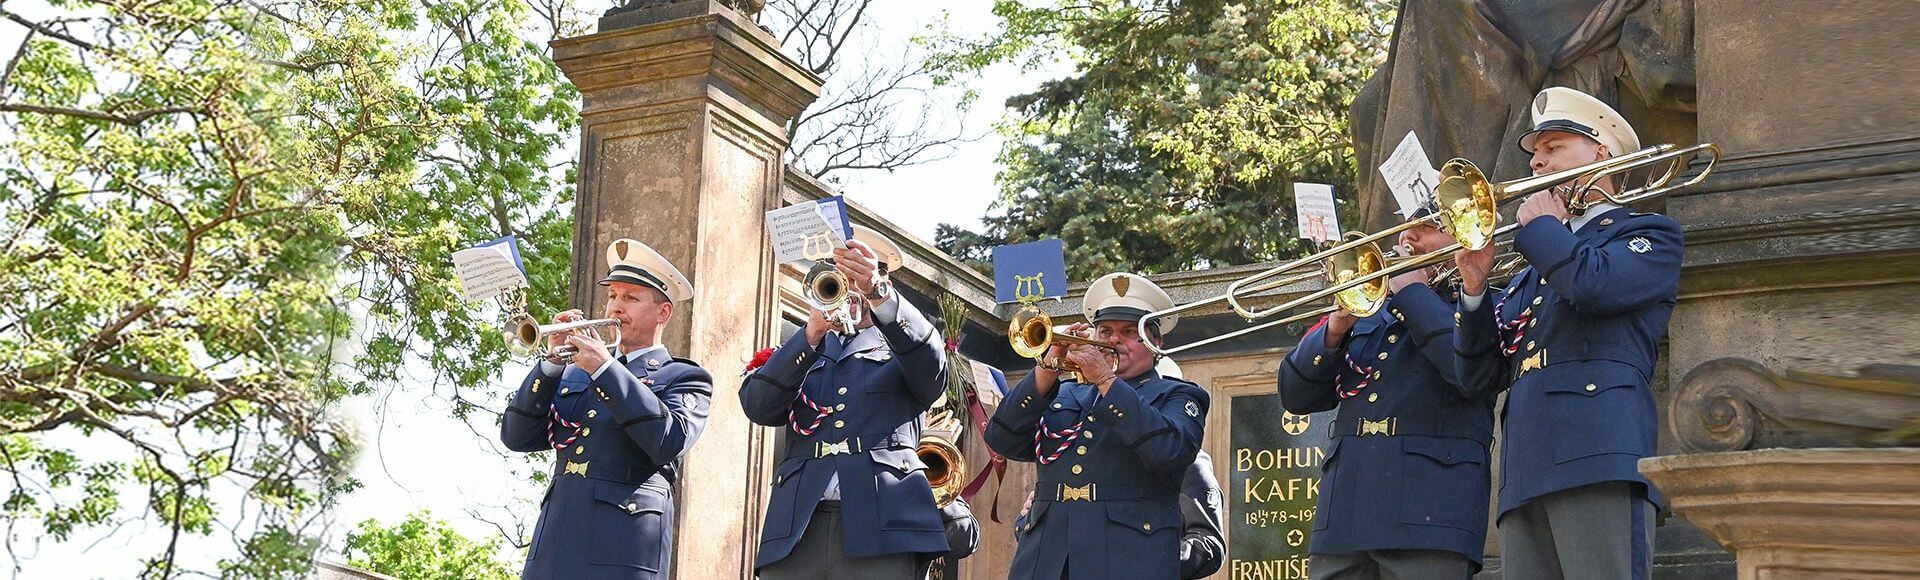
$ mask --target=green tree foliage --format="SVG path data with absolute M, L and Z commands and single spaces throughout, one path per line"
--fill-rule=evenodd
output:
M 484 543 L 466 537 L 425 511 L 408 515 L 404 521 L 392 526 L 382 526 L 376 519 L 363 521 L 347 536 L 345 552 L 350 565 L 407 580 L 503 580 L 517 577 L 517 571 L 496 559 L 504 545 L 498 537 Z
M 1158 272 L 1271 260 L 1299 254 L 1307 247 L 1294 238 L 1292 182 L 1334 183 L 1338 192 L 1352 191 L 1355 174 L 1346 110 L 1371 71 L 1383 60 L 1394 8 L 1379 0 L 1097 0 L 1036 5 L 1020 0 L 996 0 L 1003 28 L 990 38 L 947 45 L 949 67 L 961 71 L 1004 62 L 1032 64 L 1042 59 L 1071 58 L 1075 74 L 1044 83 L 1037 91 L 1008 100 L 1011 116 L 1003 125 L 1001 193 L 980 233 L 943 224 L 936 243 L 945 251 L 983 265 L 992 246 L 1057 236 L 1067 241 L 1070 274 L 1082 280 L 1115 270 Z
M 445 2 L 290 0 L 268 2 L 56 0 L 47 14 L 0 13 L 30 31 L 0 77 L 0 120 L 8 129 L 0 148 L 0 439 L 0 508 L 8 522 L 45 531 L 44 541 L 66 542 L 82 531 L 136 522 L 160 528 L 164 542 L 137 541 L 112 557 L 140 558 L 146 576 L 303 577 L 319 544 L 320 514 L 355 483 L 344 475 L 358 438 L 327 405 L 382 383 L 401 381 L 402 361 L 424 359 L 467 410 L 482 404 L 460 394 L 488 383 L 504 353 L 491 312 L 461 305 L 446 257 L 453 249 L 509 233 L 523 237 L 538 309 L 559 309 L 569 248 L 572 169 L 562 146 L 571 143 L 577 97 L 534 38 L 577 33 L 578 14 L 515 0 L 450 0 Z M 200 537 L 231 537 L 232 553 L 182 555 L 182 546 Z

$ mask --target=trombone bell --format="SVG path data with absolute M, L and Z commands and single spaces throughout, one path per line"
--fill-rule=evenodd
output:
M 943 508 L 959 496 L 962 489 L 964 476 L 967 472 L 965 459 L 959 448 L 945 437 L 934 435 L 927 435 L 922 437 L 917 448 L 917 455 L 926 468 L 924 472 L 932 489 L 937 506 Z

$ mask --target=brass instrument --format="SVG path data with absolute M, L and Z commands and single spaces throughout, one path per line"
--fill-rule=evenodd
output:
M 848 305 L 852 290 L 847 278 L 837 270 L 830 260 L 822 260 L 814 264 L 807 273 L 804 282 L 807 300 L 814 308 L 824 312 L 827 318 L 843 336 L 853 334 L 856 322 L 853 317 Z
M 1250 310 L 1240 303 L 1242 285 L 1300 268 L 1301 259 L 1242 279 L 1230 284 L 1224 298 L 1237 313 L 1251 321 L 1290 311 L 1332 296 L 1354 293 L 1355 288 L 1373 285 L 1406 271 L 1433 266 L 1452 259 L 1453 252 L 1461 249 L 1480 250 L 1500 235 L 1516 230 L 1522 224 L 1510 224 L 1497 228 L 1497 205 L 1571 181 L 1575 192 L 1595 191 L 1600 180 L 1665 162 L 1669 166 L 1657 176 L 1650 176 L 1644 186 L 1617 194 L 1601 192 L 1605 201 L 1622 206 L 1659 196 L 1700 183 L 1712 172 L 1719 156 L 1717 145 L 1703 144 L 1682 148 L 1665 143 L 1626 155 L 1547 174 L 1500 183 L 1491 183 L 1471 161 L 1455 158 L 1441 168 L 1441 181 L 1435 192 L 1441 210 L 1426 219 L 1412 221 L 1335 246 L 1314 256 L 1322 256 L 1338 250 L 1344 252 L 1435 218 L 1440 220 L 1442 229 L 1457 241 L 1453 245 L 1341 282 L 1266 310 Z M 1672 185 L 1686 157 L 1707 153 L 1709 161 L 1700 173 L 1683 183 Z M 1567 200 L 1569 211 L 1578 213 L 1595 204 L 1576 197 Z
M 1091 346 L 1118 353 L 1118 346 L 1110 343 L 1060 332 L 1054 329 L 1051 318 L 1036 307 L 1030 304 L 1018 311 L 1009 323 L 1008 338 L 1010 344 L 1017 354 L 1037 360 L 1041 359 L 1053 344 L 1074 344 Z M 1071 373 L 1078 373 L 1080 369 L 1071 361 L 1063 359 L 1059 363 L 1061 370 Z
M 509 345 L 516 346 L 516 351 L 542 358 L 555 358 L 570 362 L 579 350 L 570 345 L 551 346 L 547 339 L 553 335 L 574 334 L 593 334 L 604 343 L 608 351 L 619 347 L 620 341 L 620 321 L 612 318 L 585 320 L 541 325 L 528 313 L 522 311 L 511 314 L 507 322 Z
M 967 467 L 964 456 L 958 447 L 946 437 L 929 434 L 922 437 L 917 448 L 917 455 L 926 468 L 924 472 L 932 489 L 937 507 L 945 507 L 959 495 L 963 487 Z
M 1578 214 L 1598 203 L 1585 201 L 1586 192 L 1599 191 L 1606 202 L 1624 206 L 1698 184 L 1713 171 L 1719 156 L 1718 146 L 1709 143 L 1682 148 L 1666 143 L 1634 153 L 1552 173 L 1501 183 L 1491 183 L 1471 161 L 1455 158 L 1444 165 L 1435 197 L 1440 207 L 1432 216 L 1410 221 L 1376 233 L 1355 237 L 1317 253 L 1236 280 L 1222 295 L 1147 314 L 1139 322 L 1145 326 L 1150 320 L 1205 308 L 1223 302 L 1248 322 L 1294 311 L 1333 295 L 1337 305 L 1310 310 L 1192 343 L 1168 348 L 1146 343 L 1147 349 L 1164 356 L 1235 338 L 1272 327 L 1324 316 L 1341 307 L 1361 317 L 1376 312 L 1387 280 L 1406 271 L 1433 267 L 1450 260 L 1458 249 L 1480 250 L 1519 226 L 1515 223 L 1496 228 L 1499 204 L 1550 188 L 1560 192 L 1570 212 Z M 1394 258 L 1378 250 L 1377 241 L 1437 219 L 1439 228 L 1457 241 L 1454 245 L 1417 256 Z M 1331 283 L 1323 289 L 1268 309 L 1252 310 L 1241 303 L 1242 298 L 1298 283 L 1322 276 Z M 1596 185 L 1602 180 L 1665 162 L 1666 170 L 1648 178 L 1642 187 L 1612 195 Z M 1489 275 L 1489 284 L 1503 276 L 1510 276 L 1526 264 L 1523 256 L 1510 252 L 1501 254 Z M 1704 154 L 1708 160 L 1701 172 L 1681 184 L 1670 184 L 1679 174 L 1685 158 Z M 1458 275 L 1450 268 L 1432 277 L 1437 281 Z M 1323 271 L 1298 273 L 1301 268 L 1319 263 Z

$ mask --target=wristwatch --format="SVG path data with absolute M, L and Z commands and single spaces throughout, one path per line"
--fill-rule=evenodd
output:
M 865 295 L 868 301 L 873 304 L 883 303 L 892 296 L 893 291 L 891 287 L 891 282 L 884 278 L 882 278 L 874 284 L 871 292 Z

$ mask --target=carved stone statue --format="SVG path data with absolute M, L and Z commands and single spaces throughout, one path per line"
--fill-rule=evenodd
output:
M 689 0 L 615 0 L 615 7 L 607 12 L 608 16 L 680 2 L 684 2 Z M 716 0 L 751 19 L 756 17 L 759 12 L 764 9 L 767 0 Z
M 1402 2 L 1388 59 L 1353 102 L 1352 119 L 1361 183 L 1359 207 L 1365 228 L 1371 230 L 1396 220 L 1391 214 L 1397 207 L 1376 168 L 1410 130 L 1417 133 L 1436 166 L 1453 156 L 1471 159 L 1499 181 L 1528 175 L 1527 156 L 1515 146 L 1518 136 L 1531 129 L 1528 106 L 1535 93 L 1549 86 L 1564 86 L 1584 91 L 1614 105 L 1632 120 L 1643 142 L 1693 142 L 1692 4 L 1685 0 L 1459 0 Z

